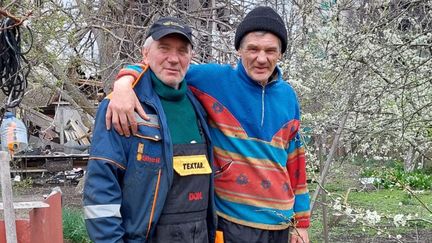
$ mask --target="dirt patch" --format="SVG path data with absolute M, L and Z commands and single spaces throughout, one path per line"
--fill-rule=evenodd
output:
M 69 207 L 82 208 L 82 195 L 76 193 L 75 189 L 75 185 L 65 184 L 67 185 L 61 184 L 63 185 L 53 185 L 37 186 L 33 186 L 29 188 L 15 188 L 13 194 L 13 198 L 14 202 L 24 202 L 39 201 L 43 201 L 45 197 L 49 195 L 54 187 L 59 187 L 62 192 L 62 201 L 63 207 Z M 28 213 L 30 209 L 24 210 L 16 210 L 16 219 L 24 219 L 28 218 Z M 4 211 L 0 210 L 0 219 L 3 219 L 3 212 Z M 0 199 L 2 203 L 1 193 Z

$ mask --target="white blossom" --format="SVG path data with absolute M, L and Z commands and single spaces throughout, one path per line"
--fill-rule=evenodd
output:
M 369 224 L 374 225 L 380 222 L 381 221 L 381 217 L 376 211 L 372 211 L 368 210 L 366 212 L 365 219 Z
M 406 219 L 403 214 L 396 214 L 393 218 L 393 223 L 394 223 L 396 227 L 405 226 L 406 224 Z

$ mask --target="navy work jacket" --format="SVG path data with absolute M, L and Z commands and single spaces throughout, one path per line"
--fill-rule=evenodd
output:
M 145 111 L 151 117 L 150 121 L 139 120 L 138 134 L 128 137 L 119 135 L 114 129 L 108 130 L 105 125 L 105 117 L 109 100 L 105 99 L 101 103 L 96 117 L 84 191 L 84 210 L 87 230 L 92 241 L 97 242 L 120 242 L 139 243 L 146 242 L 154 232 L 168 193 L 173 181 L 173 148 L 165 115 L 158 95 L 154 92 L 149 71 L 142 70 L 141 76 L 133 87 Z M 206 121 L 205 112 L 189 89 L 187 95 L 196 112 L 203 135 L 206 140 L 210 164 L 213 165 L 213 158 L 210 141 L 209 132 Z M 207 217 L 207 221 L 209 236 L 209 242 L 214 242 L 214 237 L 216 225 L 216 218 L 214 204 L 214 189 L 212 172 L 209 192 L 210 196 Z

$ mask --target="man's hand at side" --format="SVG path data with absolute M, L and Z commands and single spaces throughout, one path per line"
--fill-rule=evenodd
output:
M 108 106 L 105 120 L 107 129 L 111 129 L 111 124 L 113 125 L 115 130 L 120 134 L 129 137 L 130 133 L 129 124 L 133 133 L 137 133 L 137 124 L 135 116 L 135 110 L 143 119 L 147 120 L 149 119 L 142 107 L 137 97 L 132 88 L 132 84 L 135 79 L 131 76 L 124 76 L 114 82 L 113 91 L 110 95 L 110 101 Z
M 309 242 L 308 232 L 306 228 L 297 228 L 295 229 L 294 229 L 290 232 L 291 236 L 291 238 L 290 243 L 309 243 L 310 241 Z

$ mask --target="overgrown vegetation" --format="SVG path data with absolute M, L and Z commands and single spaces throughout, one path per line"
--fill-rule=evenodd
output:
M 27 177 L 27 178 L 20 180 L 22 179 L 13 182 L 13 190 L 17 192 L 23 191 L 32 188 L 33 184 L 33 179 L 31 177 Z
M 329 231 L 329 242 L 424 242 L 432 237 L 432 202 L 432 190 L 410 190 L 397 185 L 390 188 L 384 188 L 384 186 L 366 187 L 360 183 L 359 179 L 364 176 L 372 176 L 364 171 L 382 171 L 384 175 L 396 170 L 403 171 L 400 164 L 393 161 L 369 161 L 360 163 L 356 162 L 352 163 L 347 162 L 333 167 L 329 176 L 328 183 L 324 186 L 327 193 L 325 205 L 327 210 L 327 223 Z M 324 242 L 323 227 L 323 217 L 322 198 L 318 197 L 319 203 L 316 208 L 311 221 L 312 225 L 310 230 L 311 242 Z M 362 171 L 363 164 L 367 164 L 369 168 Z M 310 185 L 312 191 L 317 184 Z M 427 176 L 424 172 L 422 175 Z
M 64 239 L 68 240 L 74 243 L 90 243 L 91 241 L 89 240 L 85 226 L 83 214 L 82 210 L 76 208 L 66 207 L 63 210 L 63 231 Z
M 396 166 L 388 168 L 389 167 L 373 168 L 368 167 L 362 170 L 362 177 L 377 178 L 373 181 L 375 186 L 387 189 L 396 188 L 403 189 L 407 187 L 416 190 L 432 190 L 432 175 L 427 172 L 429 171 L 421 170 L 415 170 L 411 172 L 406 172 L 401 164 L 396 164 Z

